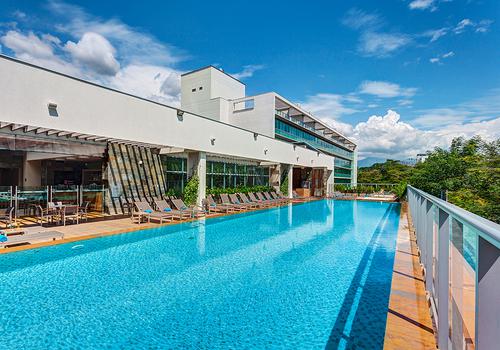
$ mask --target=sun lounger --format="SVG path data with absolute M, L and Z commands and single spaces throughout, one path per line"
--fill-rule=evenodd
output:
M 248 202 L 250 203 L 246 203 L 242 201 L 238 198 L 236 194 L 229 194 L 229 198 L 232 204 L 238 205 L 242 205 L 246 207 L 248 209 L 252 209 L 257 207 L 258 206 L 254 203 Z
M 168 222 L 173 220 L 173 216 L 171 213 L 156 211 L 146 202 L 142 202 L 136 201 L 134 203 L 137 209 L 137 212 L 141 215 L 147 218 L 149 223 L 152 219 L 153 220 L 159 221 L 160 224 L 164 222 L 164 221 Z
M 269 207 L 273 205 L 270 201 L 264 200 L 256 197 L 256 194 L 254 193 L 249 192 L 248 195 L 249 199 L 253 202 L 259 203 L 261 205 L 265 207 Z
M 229 198 L 228 194 L 221 194 L 220 196 L 222 203 L 222 204 L 231 206 L 235 209 L 234 210 L 240 211 L 247 210 L 248 208 L 248 206 L 241 204 L 242 203 L 238 204 L 232 203 L 230 199 Z
M 252 204 L 256 207 L 265 207 L 266 205 L 258 201 L 253 201 L 248 198 L 246 194 L 242 193 L 238 193 L 239 196 L 242 201 L 242 203 L 248 203 Z
M 286 204 L 287 202 L 287 200 L 280 198 L 275 195 L 275 192 L 263 192 L 263 196 L 264 195 L 266 199 L 270 200 L 275 201 L 279 204 Z
M 278 201 L 266 198 L 262 192 L 257 192 L 256 194 L 257 198 L 261 199 L 262 200 L 272 204 L 273 205 L 277 205 L 279 204 Z
M 0 242 L 0 248 L 7 248 L 13 246 L 24 245 L 28 244 L 46 242 L 50 241 L 54 241 L 57 239 L 64 239 L 64 234 L 60 232 L 54 231 L 43 231 L 41 232 L 26 233 L 16 234 L 6 234 L 7 241 L 3 242 Z
M 217 204 L 213 198 L 212 195 L 208 195 L 206 199 L 207 201 L 207 207 L 209 214 L 213 212 L 224 212 L 226 213 L 234 211 L 234 210 L 233 206 L 230 206 L 222 204 Z
M 171 217 L 178 219 L 178 220 L 187 219 L 191 218 L 191 214 L 188 212 L 184 211 L 184 212 L 179 210 L 173 209 L 169 206 L 166 200 L 155 200 L 155 204 L 159 212 L 169 213 L 173 216 Z
M 180 199 L 171 199 L 172 203 L 176 209 L 182 212 L 186 212 L 190 213 L 192 217 L 206 216 L 206 211 L 195 206 L 188 206 Z

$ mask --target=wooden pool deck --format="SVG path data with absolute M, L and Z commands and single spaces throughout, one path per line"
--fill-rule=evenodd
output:
M 409 349 L 436 349 L 436 340 L 425 289 L 424 278 L 420 265 L 414 233 L 410 231 L 410 227 L 407 212 L 407 205 L 402 205 L 398 234 L 391 290 L 387 320 L 384 346 L 384 350 Z

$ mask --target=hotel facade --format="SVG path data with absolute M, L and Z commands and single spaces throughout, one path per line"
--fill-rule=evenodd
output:
M 334 183 L 356 184 L 357 144 L 313 116 L 298 105 L 273 92 L 247 97 L 244 84 L 221 70 L 211 66 L 184 74 L 181 78 L 181 107 L 177 108 L 104 87 L 4 56 L 0 56 L 0 168 L 0 196 L 20 197 L 27 201 L 36 192 L 45 193 L 40 200 L 55 200 L 58 193 L 75 191 L 78 202 L 88 195 L 97 207 L 110 214 L 123 213 L 125 205 L 139 199 L 150 199 L 181 192 L 192 174 L 199 176 L 198 203 L 205 197 L 207 188 L 263 185 L 278 188 L 287 181 L 289 194 L 296 190 L 300 195 L 322 196 L 332 194 Z

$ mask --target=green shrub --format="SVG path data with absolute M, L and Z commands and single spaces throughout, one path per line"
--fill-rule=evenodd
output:
M 280 191 L 284 196 L 288 196 L 288 184 L 289 186 L 288 178 L 284 178 L 286 179 L 281 183 L 280 187 Z
M 199 183 L 199 179 L 197 175 L 193 175 L 188 181 L 184 189 L 183 194 L 183 199 L 186 205 L 191 205 L 195 204 L 197 200 Z

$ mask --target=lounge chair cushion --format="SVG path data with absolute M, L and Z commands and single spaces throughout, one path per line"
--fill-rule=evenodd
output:
M 151 209 L 147 209 L 143 211 L 146 213 L 151 214 L 153 211 Z
M 164 208 L 163 211 L 166 212 L 170 212 L 173 210 L 170 208 Z
M 0 242 L 6 242 L 8 239 L 4 234 L 0 234 Z

